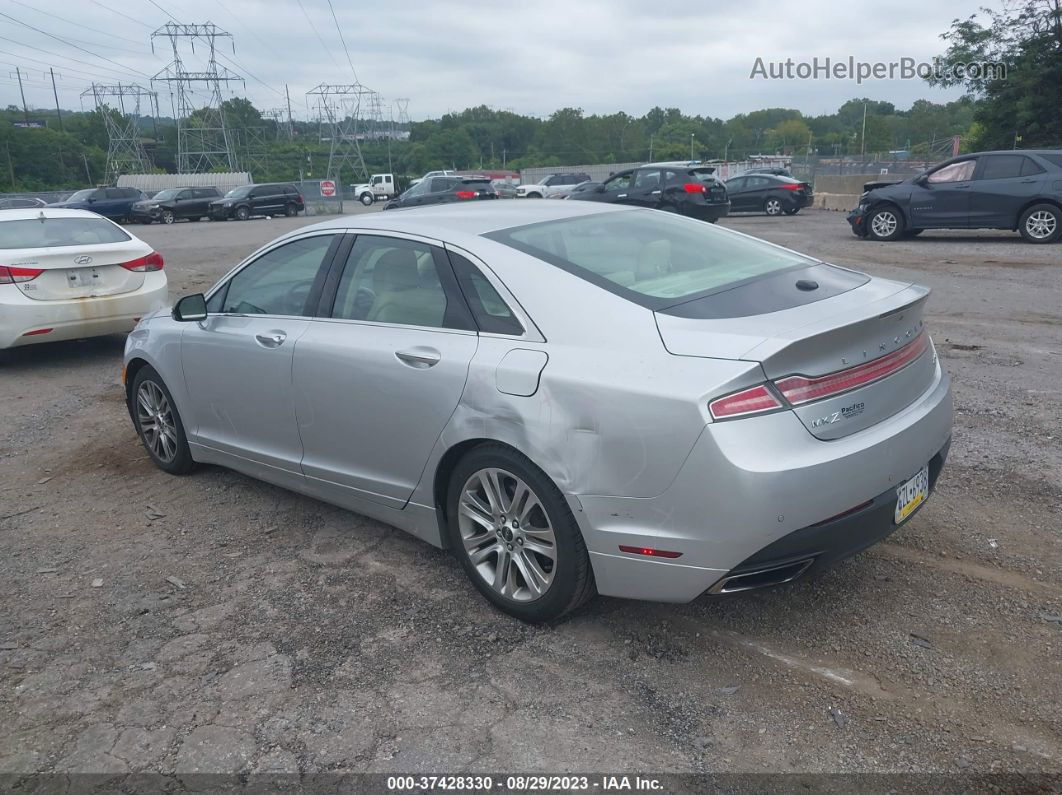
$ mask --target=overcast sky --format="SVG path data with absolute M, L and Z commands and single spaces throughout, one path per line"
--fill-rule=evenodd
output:
M 893 0 L 885 6 L 823 0 L 714 2 L 706 0 L 434 0 L 430 2 L 331 0 L 358 80 L 389 99 L 407 97 L 411 119 L 418 120 L 479 104 L 540 116 L 564 106 L 582 107 L 587 113 L 623 111 L 639 116 L 655 105 L 721 118 L 766 107 L 794 107 L 810 115 L 832 112 L 846 99 L 861 96 L 890 101 L 903 109 L 920 97 L 944 102 L 962 93 L 931 88 L 920 80 L 765 80 L 748 78 L 757 57 L 770 61 L 855 58 L 869 63 L 910 57 L 923 62 L 944 51 L 940 36 L 954 18 L 972 15 L 985 0 Z M 158 8 L 149 0 L 0 0 L 0 73 L 0 103 L 21 104 L 14 68 L 23 68 L 30 107 L 54 107 L 47 68 L 54 66 L 62 107 L 78 108 L 81 93 L 92 82 L 147 81 L 173 59 L 167 40 L 156 40 L 154 55 L 149 46 L 151 31 L 172 18 L 183 23 L 211 21 L 234 36 L 235 57 L 228 41 L 221 43 L 219 63 L 244 77 L 247 84 L 233 83 L 229 95 L 247 96 L 261 109 L 281 106 L 286 82 L 296 117 L 309 118 L 306 92 L 318 83 L 351 83 L 354 78 L 327 0 L 261 0 L 160 0 Z M 202 68 L 204 49 L 197 42 L 195 56 L 183 45 L 186 68 Z M 162 112 L 168 116 L 170 96 L 165 84 L 156 84 Z

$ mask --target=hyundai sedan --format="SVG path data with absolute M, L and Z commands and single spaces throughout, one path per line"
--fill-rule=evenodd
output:
M 187 473 L 195 464 L 219 464 L 386 522 L 455 554 L 476 588 L 500 609 L 528 621 L 553 620 L 598 594 L 673 602 L 785 583 L 871 545 L 907 522 L 929 497 L 949 451 L 952 417 L 950 389 L 922 320 L 929 289 L 867 275 L 688 218 L 652 210 L 583 202 L 485 202 L 334 219 L 284 235 L 238 264 L 205 295 L 191 295 L 140 323 L 127 341 L 124 377 L 132 422 L 155 464 L 173 474 Z
M 113 222 L 91 211 L 44 208 L 0 211 L 0 349 L 37 343 L 129 332 L 142 317 L 168 304 L 167 283 L 160 254 Z

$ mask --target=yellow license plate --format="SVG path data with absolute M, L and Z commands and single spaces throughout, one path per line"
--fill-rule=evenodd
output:
M 928 498 L 929 488 L 928 465 L 922 468 L 916 475 L 897 488 L 897 501 L 894 515 L 896 524 L 903 522 Z

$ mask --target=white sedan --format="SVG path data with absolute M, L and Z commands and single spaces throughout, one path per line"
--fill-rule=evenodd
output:
M 40 342 L 66 340 L 131 331 L 141 317 L 168 304 L 167 281 L 160 253 L 113 222 L 87 210 L 41 209 L 0 210 L 0 349 Z

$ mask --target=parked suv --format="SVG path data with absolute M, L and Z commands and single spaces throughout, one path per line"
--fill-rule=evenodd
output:
M 668 163 L 659 163 L 623 171 L 613 175 L 596 189 L 574 193 L 569 196 L 569 200 L 598 201 L 667 210 L 714 223 L 729 213 L 730 203 L 725 185 L 714 176 L 714 167 Z
M 498 194 L 489 178 L 485 176 L 437 176 L 425 178 L 385 205 L 384 210 L 446 203 L 499 198 Z
M 517 187 L 517 198 L 562 198 L 571 193 L 575 186 L 584 182 L 590 181 L 590 175 L 583 173 L 561 173 L 546 176 L 538 183 L 527 185 L 521 185 Z
M 216 220 L 234 219 L 245 220 L 254 215 L 283 215 L 294 216 L 305 209 L 304 199 L 294 185 L 289 183 L 270 183 L 240 186 L 231 190 L 221 199 L 216 199 L 210 203 L 210 217 Z
M 149 224 L 155 221 L 171 224 L 180 219 L 198 220 L 209 217 L 211 213 L 211 202 L 222 197 L 221 192 L 215 187 L 194 187 L 192 188 L 173 188 L 161 190 L 150 199 L 136 202 L 132 205 L 131 218 L 144 224 Z
M 143 199 L 144 195 L 140 190 L 133 188 L 103 187 L 78 190 L 64 201 L 47 205 L 53 208 L 87 210 L 111 219 L 121 221 L 129 220 L 133 204 Z
M 964 229 L 984 228 L 1017 230 L 1028 243 L 1049 243 L 1062 239 L 1062 151 L 1005 150 L 964 155 L 947 161 L 920 175 L 893 184 L 867 183 L 857 206 L 847 217 L 855 235 L 882 241 L 914 236 L 929 228 Z

